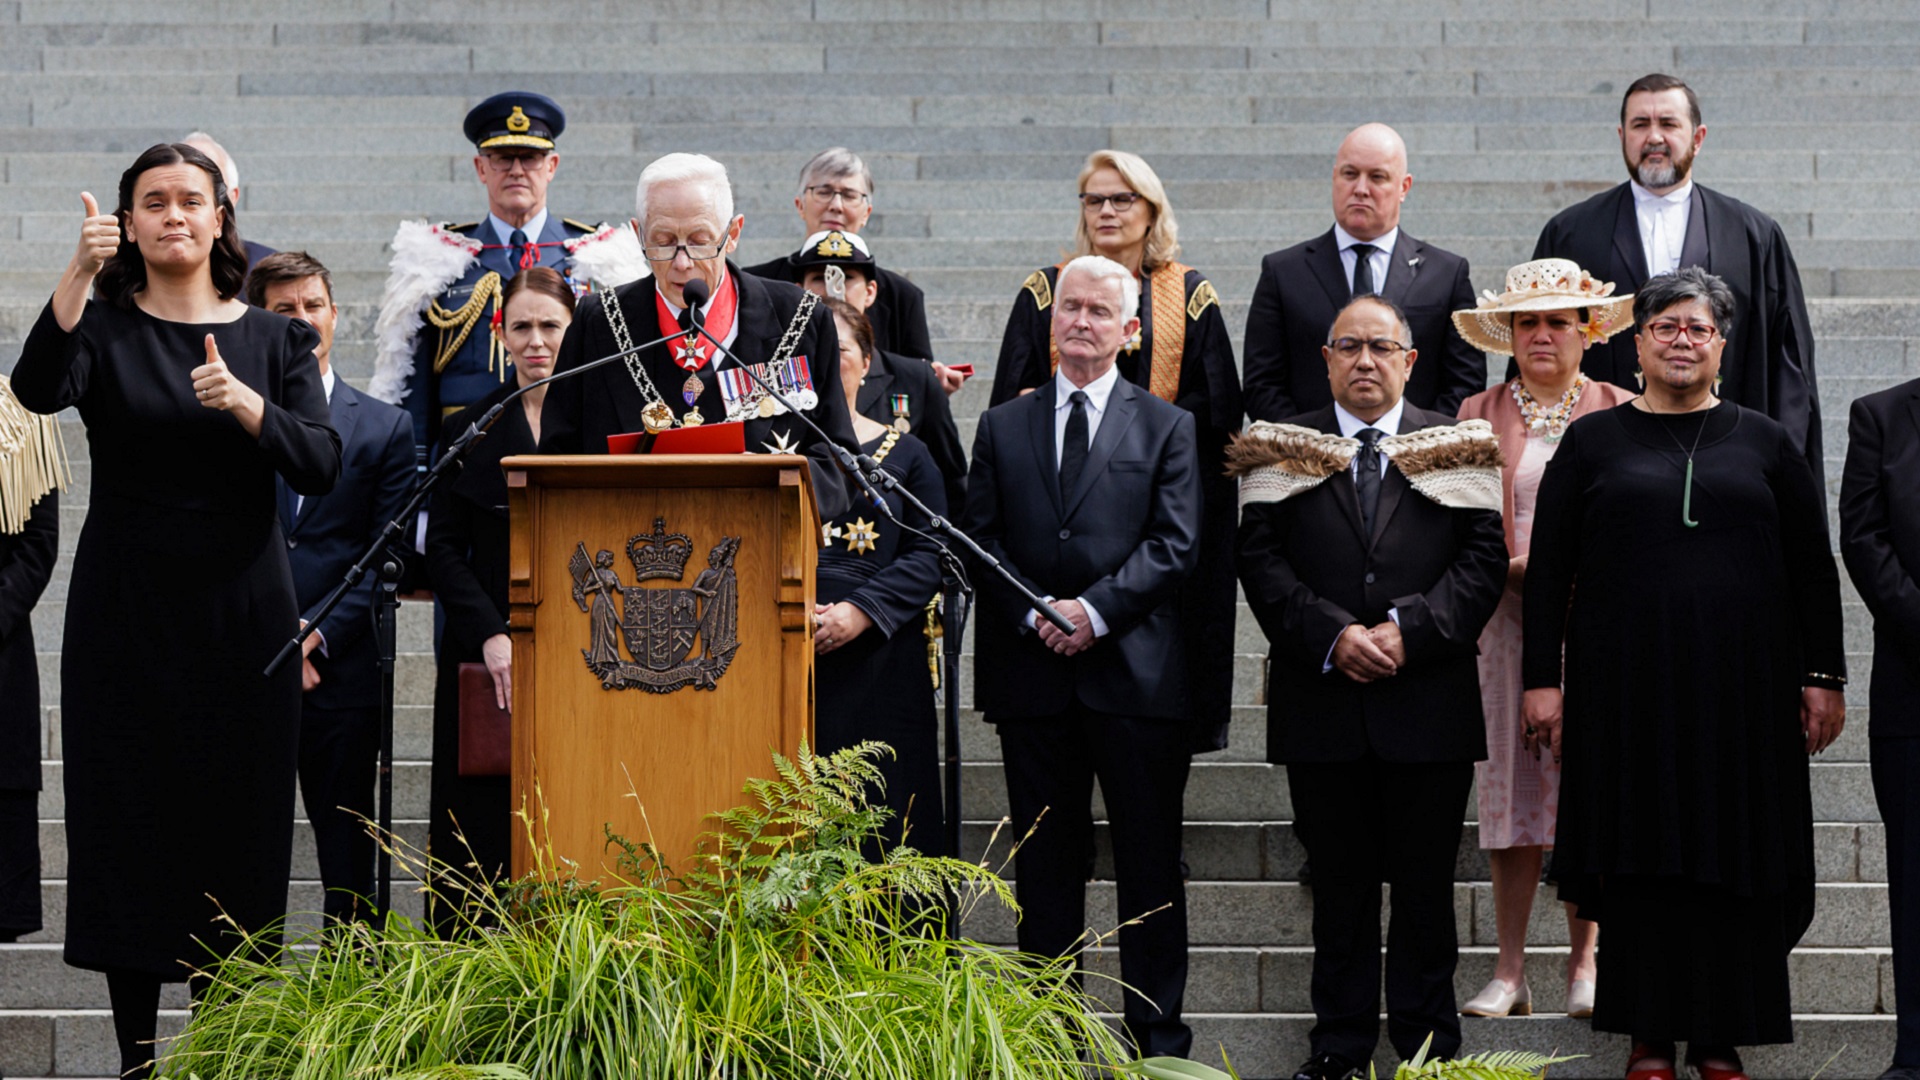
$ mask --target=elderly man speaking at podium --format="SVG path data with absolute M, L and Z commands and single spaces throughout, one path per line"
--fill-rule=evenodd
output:
M 797 453 L 811 457 L 816 502 L 824 519 L 846 508 L 846 489 L 830 449 L 813 430 L 741 371 L 743 362 L 786 396 L 833 441 L 859 452 L 840 381 L 838 336 L 831 316 L 814 296 L 795 286 L 745 275 L 731 259 L 745 219 L 734 214 L 732 191 L 724 165 L 706 156 L 674 153 L 657 159 L 643 170 L 638 183 L 634 224 L 652 275 L 582 301 L 555 364 L 558 374 L 690 326 L 687 294 L 704 292 L 700 322 L 711 336 L 691 334 L 645 348 L 621 361 L 554 384 L 546 397 L 542 453 L 608 453 L 608 436 L 725 423 L 740 423 L 746 451 Z

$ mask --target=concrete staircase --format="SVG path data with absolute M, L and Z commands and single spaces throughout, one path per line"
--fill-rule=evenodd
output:
M 1344 130 L 1373 118 L 1395 124 L 1413 149 L 1409 229 L 1470 257 L 1483 288 L 1526 255 L 1549 214 L 1620 179 L 1613 129 L 1623 86 L 1654 69 L 1685 75 L 1704 97 L 1709 133 L 1699 178 L 1772 212 L 1790 236 L 1814 310 L 1831 484 L 1836 489 L 1850 400 L 1920 372 L 1920 193 L 1907 181 L 1920 163 L 1920 2 L 1900 0 L 1517 0 L 1497 8 L 1454 0 L 1388 0 L 1363 6 L 1314 0 L 681 0 L 649 4 L 542 0 L 0 0 L 0 370 L 9 366 L 73 247 L 81 188 L 106 194 L 139 149 L 198 127 L 212 130 L 240 159 L 245 234 L 280 248 L 307 248 L 333 267 L 344 316 L 335 361 L 356 382 L 371 373 L 370 329 L 395 221 L 406 216 L 469 220 L 485 208 L 458 125 L 473 100 L 507 87 L 551 93 L 570 113 L 552 208 L 572 218 L 624 219 L 640 166 L 666 150 L 705 150 L 729 164 L 748 223 L 742 261 L 759 261 L 798 243 L 791 202 L 800 163 L 827 144 L 855 147 L 877 172 L 876 213 L 869 234 L 879 260 L 923 284 L 941 359 L 977 364 L 982 375 L 955 399 L 966 439 L 984 402 L 1007 306 L 1027 271 L 1060 256 L 1073 232 L 1072 181 L 1086 152 L 1109 145 L 1143 153 L 1170 184 L 1189 261 L 1215 280 L 1237 336 L 1260 255 L 1326 228 L 1330 154 Z M 1234 747 L 1198 762 L 1188 796 L 1196 1056 L 1217 1063 L 1222 1049 L 1247 1077 L 1285 1076 L 1305 1054 L 1310 897 L 1299 884 L 1284 774 L 1263 764 L 1258 628 L 1241 616 Z M 1813 767 L 1821 875 L 1819 917 L 1794 961 L 1798 1043 L 1749 1055 L 1756 1076 L 1874 1077 L 1889 1059 L 1892 1034 L 1884 849 L 1864 762 L 1869 621 L 1849 593 L 1848 626 L 1855 689 L 1849 733 Z M 66 866 L 58 689 L 65 563 L 35 616 L 46 699 L 42 833 L 47 931 L 0 951 L 0 1071 L 10 1076 L 108 1076 L 116 1065 L 103 980 L 60 963 Z M 397 812 L 403 834 L 424 836 L 431 672 L 429 611 L 412 604 L 403 613 Z M 1564 1077 L 1617 1076 L 1626 1046 L 1559 1015 L 1468 1023 L 1469 1050 L 1519 1047 L 1596 1055 L 1555 1071 Z M 1462 997 L 1489 977 L 1494 942 L 1487 868 L 1470 826 L 1458 873 Z M 970 715 L 964 733 L 969 848 L 978 851 L 1005 801 L 993 733 Z M 1530 970 L 1543 1012 L 1560 1005 L 1565 922 L 1544 892 L 1531 935 Z M 81 477 L 64 510 L 62 548 L 72 551 L 87 505 L 85 436 L 72 417 L 65 428 Z M 294 911 L 320 906 L 310 834 L 302 827 L 289 895 Z M 967 929 L 992 941 L 1012 939 L 1004 916 L 980 912 Z M 1094 888 L 1089 924 L 1115 926 L 1110 886 Z M 171 987 L 163 1029 L 183 1022 L 184 998 Z M 1091 965 L 1118 971 L 1110 950 Z

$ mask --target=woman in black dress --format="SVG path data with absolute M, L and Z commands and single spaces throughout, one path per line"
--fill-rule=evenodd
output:
M 1844 724 L 1844 652 L 1837 570 L 1828 544 L 1824 500 L 1802 454 L 1779 423 L 1712 395 L 1733 313 L 1733 295 L 1719 278 L 1692 267 L 1650 280 L 1634 300 L 1636 339 L 1646 387 L 1642 398 L 1572 423 L 1541 481 L 1523 602 L 1523 733 L 1563 761 L 1556 857 L 1562 896 L 1601 924 L 1606 945 L 1596 985 L 1594 1028 L 1634 1036 L 1627 1074 L 1638 1080 L 1673 1080 L 1677 1041 L 1702 1080 L 1742 1077 L 1738 1046 L 1792 1041 L 1788 957 L 1813 915 L 1813 845 L 1808 756 L 1832 744 Z
M 884 805 L 894 812 L 882 831 L 882 844 L 889 848 L 904 841 L 925 854 L 946 854 L 938 762 L 937 733 L 929 640 L 925 633 L 928 606 L 942 585 L 936 546 L 927 536 L 901 528 L 894 518 L 923 531 L 928 523 L 897 494 L 885 492 L 892 518 L 859 496 L 844 516 L 824 523 L 817 574 L 816 687 L 816 750 L 825 754 L 867 739 L 888 743 L 896 756 L 879 762 L 885 781 Z M 865 316 L 843 300 L 829 300 L 840 340 L 841 381 L 862 449 L 941 517 L 947 513 L 942 476 L 923 442 L 860 414 L 853 405 L 873 355 L 873 334 Z
M 1231 342 L 1215 289 L 1201 272 L 1178 263 L 1177 223 L 1163 184 L 1148 163 L 1131 153 L 1103 149 L 1090 155 L 1078 178 L 1079 217 L 1073 255 L 1099 254 L 1139 274 L 1141 327 L 1135 340 L 1123 347 L 1116 362 L 1122 377 L 1195 415 L 1203 480 L 1203 511 L 1199 568 L 1182 594 L 1180 619 L 1187 657 L 1190 690 L 1189 747 L 1197 753 L 1226 747 L 1231 706 L 1236 579 L 1233 567 L 1234 533 L 1238 522 L 1236 482 L 1225 474 L 1225 449 L 1244 419 L 1242 390 Z M 998 405 L 1051 380 L 1057 365 L 1051 333 L 1051 308 L 1059 267 L 1042 267 L 1028 276 L 1010 311 L 995 372 L 990 405 Z
M 309 325 L 238 301 L 247 263 L 219 167 L 189 145 L 159 144 L 144 152 L 121 177 L 115 214 L 100 214 L 90 194 L 77 253 L 24 345 L 12 382 L 22 405 L 41 414 L 75 406 L 86 425 L 92 460 L 91 504 L 74 558 L 62 655 L 62 728 L 69 862 L 66 962 L 107 974 L 124 1068 L 144 1076 L 162 981 L 181 981 L 240 944 L 222 914 L 246 931 L 270 931 L 283 915 L 290 864 L 301 689 L 299 665 L 261 675 L 281 644 L 297 632 L 299 616 L 276 509 L 275 472 L 304 496 L 330 490 L 342 460 L 313 353 L 319 338 Z
M 545 387 L 525 394 L 497 420 L 456 477 L 433 494 L 426 540 L 428 579 L 445 614 L 435 693 L 428 853 L 472 881 L 495 882 L 508 873 L 512 819 L 509 776 L 462 777 L 459 771 L 459 670 L 462 663 L 484 663 L 493 680 L 497 705 L 511 708 L 511 641 L 508 630 L 509 499 L 500 461 L 506 457 L 537 452 Z M 537 266 L 518 273 L 503 289 L 499 334 L 514 368 L 514 379 L 449 419 L 443 427 L 453 438 L 513 391 L 552 374 L 553 361 L 574 313 L 574 293 L 555 270 Z M 429 915 L 439 935 L 452 936 L 462 924 L 458 882 L 437 879 L 428 897 Z

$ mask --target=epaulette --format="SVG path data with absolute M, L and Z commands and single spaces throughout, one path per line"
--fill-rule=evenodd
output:
M 1038 310 L 1045 311 L 1050 307 L 1053 298 L 1050 284 L 1043 269 L 1034 271 L 1023 283 L 1023 288 L 1032 294 Z
M 1190 321 L 1197 320 L 1209 306 L 1218 304 L 1217 293 L 1210 281 L 1203 280 L 1190 297 L 1187 307 L 1187 316 Z
M 596 232 L 600 227 L 597 225 L 584 223 L 573 219 L 563 217 L 561 221 L 564 226 L 575 229 L 584 234 Z
M 479 228 L 480 222 L 478 221 L 471 222 L 456 224 L 448 223 L 444 223 L 440 226 L 444 231 L 468 233 Z

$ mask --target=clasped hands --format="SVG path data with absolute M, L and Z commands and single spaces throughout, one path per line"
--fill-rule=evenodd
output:
M 1363 627 L 1357 623 L 1349 625 L 1335 641 L 1331 659 L 1334 668 L 1356 682 L 1367 683 L 1394 675 L 1406 662 L 1405 644 L 1398 625 L 1390 619 L 1372 627 Z
M 1077 600 L 1052 600 L 1053 607 L 1074 625 L 1075 631 L 1070 635 L 1061 631 L 1049 620 L 1035 616 L 1035 627 L 1042 643 L 1057 654 L 1065 656 L 1073 656 L 1090 648 L 1096 639 L 1089 617 L 1084 606 Z

